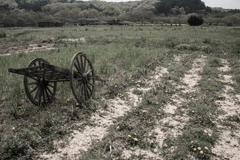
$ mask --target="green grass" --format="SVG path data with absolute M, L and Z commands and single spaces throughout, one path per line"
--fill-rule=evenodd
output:
M 139 26 L 135 27 L 123 26 L 91 26 L 87 27 L 55 28 L 20 28 L 16 29 L 4 28 L 0 31 L 0 43 L 10 50 L 14 45 L 35 44 L 42 46 L 46 43 L 54 43 L 56 49 L 48 51 L 40 51 L 0 57 L 0 105 L 1 109 L 0 114 L 0 159 L 30 159 L 43 152 L 50 152 L 55 149 L 52 141 L 62 139 L 70 134 L 75 129 L 80 127 L 83 131 L 86 126 L 95 126 L 96 124 L 90 121 L 90 117 L 106 105 L 103 99 L 112 99 L 118 96 L 122 99 L 127 99 L 127 88 L 134 87 L 133 94 L 142 96 L 143 100 L 138 106 L 134 107 L 123 116 L 117 118 L 117 122 L 108 128 L 108 133 L 101 142 L 94 141 L 89 150 L 81 153 L 82 159 L 101 159 L 120 158 L 124 149 L 130 149 L 136 147 L 147 150 L 160 149 L 165 157 L 176 159 L 187 159 L 189 155 L 202 159 L 211 159 L 212 155 L 211 149 L 218 140 L 218 130 L 215 121 L 222 112 L 214 102 L 216 100 L 224 100 L 224 97 L 220 97 L 220 93 L 223 89 L 223 85 L 219 81 L 219 74 L 231 74 L 237 83 L 233 85 L 236 92 L 240 89 L 239 54 L 239 38 L 236 31 L 226 27 L 213 27 L 203 28 L 183 26 Z M 33 106 L 24 93 L 23 76 L 7 72 L 8 68 L 23 68 L 34 58 L 43 58 L 54 65 L 69 69 L 71 60 L 74 54 L 80 51 L 86 53 L 93 64 L 96 74 L 105 79 L 110 79 L 107 86 L 99 82 L 96 85 L 96 91 L 93 100 L 86 106 L 79 106 L 73 96 L 69 82 L 58 83 L 56 97 L 53 103 L 43 107 Z M 169 136 L 165 138 L 163 143 L 168 147 L 160 146 L 153 131 L 159 121 L 170 116 L 189 116 L 189 121 L 182 130 L 182 134 L 176 137 Z M 199 58 L 200 54 L 208 57 L 202 71 L 198 73 L 202 78 L 196 86 L 200 89 L 194 93 L 183 93 L 181 89 L 176 89 L 176 85 L 183 85 L 182 78 L 192 67 L 194 59 Z M 167 68 L 169 73 L 163 75 L 160 81 L 145 94 L 135 87 L 147 87 L 149 78 L 158 66 Z M 185 99 L 191 97 L 195 99 L 183 103 L 176 111 L 174 115 L 170 115 L 164 112 L 164 106 L 175 103 L 171 97 L 176 94 Z M 219 58 L 227 59 L 232 67 L 230 72 L 222 73 L 216 68 L 223 66 Z M 82 37 L 86 38 L 86 42 L 64 42 L 60 39 L 78 39 Z M 227 118 L 228 123 L 239 122 L 239 114 Z M 144 159 L 145 155 L 137 155 L 133 154 L 131 158 Z M 180 55 L 180 61 L 174 61 L 174 55 Z M 175 127 L 165 123 L 164 129 Z M 208 129 L 212 130 L 211 136 L 204 132 Z M 173 152 L 169 151 L 172 146 L 178 148 Z M 111 154 L 108 147 L 114 145 Z M 81 125 L 75 125 L 81 121 Z

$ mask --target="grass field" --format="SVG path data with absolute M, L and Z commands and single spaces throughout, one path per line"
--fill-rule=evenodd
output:
M 57 28 L 3 28 L 0 32 L 0 44 L 1 48 L 0 65 L 1 72 L 0 81 L 0 159 L 84 159 L 88 160 L 97 159 L 214 159 L 225 159 L 236 160 L 240 159 L 240 70 L 240 31 L 225 27 L 155 26 L 83 26 L 81 27 Z M 42 58 L 54 65 L 69 69 L 72 56 L 78 52 L 85 52 L 93 64 L 96 74 L 102 78 L 108 80 L 107 85 L 97 82 L 94 98 L 86 105 L 78 105 L 72 93 L 69 82 L 59 82 L 54 102 L 43 107 L 34 106 L 28 99 L 24 91 L 23 76 L 7 72 L 9 68 L 24 68 L 34 58 Z

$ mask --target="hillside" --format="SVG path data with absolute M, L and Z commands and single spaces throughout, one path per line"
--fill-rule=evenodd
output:
M 119 19 L 123 21 L 130 21 L 144 23 L 176 23 L 180 24 L 188 22 L 186 21 L 188 14 L 195 13 L 200 14 L 207 17 L 213 16 L 215 18 L 219 18 L 214 15 L 217 10 L 215 10 L 212 16 L 212 9 L 208 7 L 200 0 L 144 0 L 140 1 L 118 2 L 108 2 L 96 0 L 90 1 L 62 0 L 0 0 L 0 22 L 1 26 L 9 27 L 14 26 L 37 26 L 38 22 L 48 21 L 55 22 L 72 23 L 76 23 L 77 18 L 92 18 L 111 19 L 115 18 Z M 229 16 L 229 14 L 226 14 L 220 17 L 222 18 L 225 16 Z M 207 23 L 213 23 L 212 21 Z M 235 14 L 235 12 L 231 14 Z

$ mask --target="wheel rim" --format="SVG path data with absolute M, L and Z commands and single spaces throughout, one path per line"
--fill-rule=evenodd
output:
M 53 99 L 55 95 L 56 89 L 56 82 L 50 82 L 45 80 L 44 78 L 44 74 L 39 74 L 39 76 L 37 77 L 32 77 L 24 76 L 24 81 L 25 91 L 28 97 L 33 104 L 36 105 L 40 106 L 41 105 L 52 102 Z M 38 58 L 34 59 L 29 63 L 27 67 L 41 66 L 43 62 L 44 63 L 50 63 L 45 60 L 41 58 Z M 44 72 L 44 69 L 38 69 L 39 72 Z
M 81 104 L 81 103 L 85 103 L 87 102 L 93 97 L 95 85 L 95 78 L 93 66 L 88 58 L 85 54 L 80 52 L 80 53 L 75 54 L 72 59 L 70 67 L 70 82 L 73 93 L 77 101 Z

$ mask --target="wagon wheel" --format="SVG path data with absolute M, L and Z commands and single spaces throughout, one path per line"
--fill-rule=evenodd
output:
M 50 82 L 45 80 L 44 77 L 43 72 L 42 75 L 35 77 L 24 76 L 24 83 L 25 91 L 28 97 L 32 103 L 39 106 L 43 104 L 50 103 L 53 99 L 55 95 L 57 82 Z M 34 59 L 29 63 L 27 67 L 34 67 L 41 66 L 43 62 L 44 63 L 50 63 L 41 58 L 37 58 L 35 59 Z M 44 70 L 45 69 L 39 68 L 38 71 L 40 72 Z
M 79 104 L 88 102 L 92 97 L 94 93 L 95 83 L 95 78 L 93 66 L 88 58 L 84 53 L 81 52 L 74 55 L 71 61 L 70 70 L 70 82 L 73 94 Z

